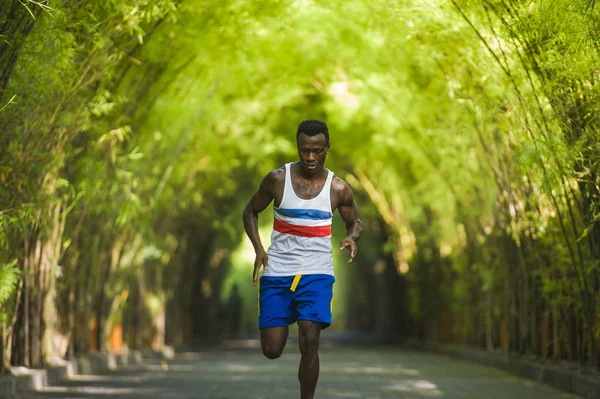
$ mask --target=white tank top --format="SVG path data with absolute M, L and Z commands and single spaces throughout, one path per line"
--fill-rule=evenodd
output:
M 285 182 L 282 201 L 278 207 L 274 207 L 275 220 L 271 240 L 271 245 L 268 250 L 268 267 L 262 274 L 266 276 L 291 276 L 301 274 L 322 274 L 333 275 L 333 264 L 331 238 L 332 213 L 330 196 L 331 184 L 334 174 L 329 170 L 323 189 L 315 198 L 307 200 L 301 199 L 295 194 L 291 180 L 290 162 L 285 167 Z

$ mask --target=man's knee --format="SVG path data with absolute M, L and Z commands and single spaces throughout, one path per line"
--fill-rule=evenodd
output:
M 321 327 L 318 323 L 308 322 L 300 323 L 299 334 L 299 338 L 300 350 L 302 354 L 307 355 L 313 355 L 318 352 L 320 336 Z
M 261 344 L 263 353 L 267 358 L 272 359 L 276 359 L 281 356 L 283 350 L 286 344 L 288 333 L 288 327 L 287 326 L 283 327 L 279 327 L 267 328 L 261 329 Z
M 308 333 L 304 338 L 300 340 L 300 352 L 305 355 L 312 355 L 318 352 L 319 346 L 319 337 L 316 335 Z
M 282 353 L 283 349 L 283 347 L 268 345 L 264 345 L 263 344 L 262 349 L 264 356 L 268 358 L 269 359 L 276 359 L 280 357 Z

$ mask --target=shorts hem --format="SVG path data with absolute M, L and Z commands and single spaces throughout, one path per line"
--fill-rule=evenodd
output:
M 318 320 L 312 319 L 306 319 L 300 318 L 296 320 L 296 322 L 303 321 L 308 321 L 321 324 L 322 325 L 322 329 L 324 329 L 330 326 L 331 326 L 331 321 Z
M 293 323 L 291 323 L 285 324 L 287 323 L 272 323 L 274 324 L 264 325 L 259 325 L 259 330 L 262 329 L 267 328 L 284 327 L 288 326 Z

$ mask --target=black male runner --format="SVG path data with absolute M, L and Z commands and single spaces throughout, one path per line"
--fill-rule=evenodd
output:
M 324 167 L 330 144 L 328 128 L 324 121 L 308 120 L 299 124 L 296 136 L 299 160 L 269 173 L 264 179 L 244 210 L 243 217 L 245 230 L 253 245 L 256 253 L 252 282 L 257 283 L 260 267 L 264 267 L 259 286 L 259 324 L 263 354 L 271 360 L 280 356 L 286 344 L 290 324 L 297 322 L 299 327 L 299 342 L 301 357 L 298 375 L 301 388 L 301 399 L 313 399 L 319 375 L 319 361 L 318 350 L 321 330 L 328 327 L 331 323 L 334 274 L 331 239 L 332 214 L 337 209 L 346 225 L 346 237 L 342 240 L 340 249 L 346 249 L 350 254 L 349 263 L 355 258 L 362 227 L 351 190 L 347 183 Z M 266 252 L 258 234 L 258 216 L 273 200 L 275 217 L 271 245 Z

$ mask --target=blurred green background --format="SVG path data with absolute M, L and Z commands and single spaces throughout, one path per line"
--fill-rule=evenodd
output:
M 0 7 L 0 323 L 3 373 L 12 365 L 38 366 L 91 351 L 211 345 L 231 337 L 256 337 L 256 289 L 251 283 L 253 255 L 241 223 L 241 212 L 263 177 L 271 170 L 296 159 L 295 128 L 304 119 L 323 119 L 330 127 L 332 147 L 326 165 L 351 185 L 365 228 L 357 260 L 350 265 L 336 247 L 345 233 L 338 216 L 334 222 L 335 290 L 333 332 L 365 331 L 388 341 L 409 337 L 495 349 L 536 357 L 575 360 L 598 367 L 600 336 L 600 238 L 599 49 L 600 15 L 594 1 L 358 1 L 127 0 L 123 1 L 5 0 Z M 232 331 L 227 301 L 236 282 L 243 302 L 241 330 Z M 262 239 L 268 244 L 273 215 L 270 209 L 260 217 Z

